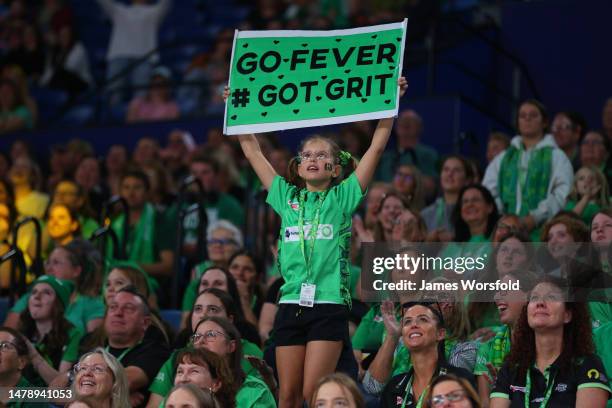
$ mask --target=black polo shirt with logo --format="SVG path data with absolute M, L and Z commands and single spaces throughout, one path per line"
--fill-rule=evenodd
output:
M 602 363 L 599 357 L 595 355 L 589 355 L 577 360 L 567 368 L 561 370 L 561 363 L 559 358 L 550 366 L 545 369 L 543 373 L 534 366 L 530 369 L 531 387 L 529 393 L 530 401 L 529 408 L 539 408 L 546 395 L 550 380 L 554 381 L 547 406 L 556 408 L 575 407 L 577 391 L 584 388 L 599 388 L 608 392 L 608 398 L 612 393 L 609 386 L 609 381 Z M 496 382 L 490 395 L 491 398 L 503 398 L 511 401 L 510 408 L 525 408 L 526 378 L 519 378 L 518 370 L 510 368 L 509 364 L 505 363 L 498 374 Z
M 418 401 L 415 401 L 412 390 L 407 389 L 408 385 L 413 374 L 413 367 L 409 372 L 397 375 L 391 378 L 383 390 L 380 399 L 380 408 L 393 408 L 403 406 L 407 408 L 413 408 L 417 406 Z M 476 380 L 472 373 L 462 368 L 454 367 L 443 361 L 438 364 L 434 377 L 448 373 L 468 380 L 476 390 Z M 404 399 L 407 399 L 406 403 L 404 405 Z

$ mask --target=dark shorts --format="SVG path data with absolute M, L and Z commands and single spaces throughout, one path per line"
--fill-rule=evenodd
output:
M 315 304 L 312 308 L 308 307 L 303 307 L 296 304 L 280 304 L 276 317 L 274 325 L 274 337 L 276 346 L 282 346 L 305 345 L 311 341 L 342 341 L 348 338 L 348 317 L 349 315 L 347 306 L 338 304 Z

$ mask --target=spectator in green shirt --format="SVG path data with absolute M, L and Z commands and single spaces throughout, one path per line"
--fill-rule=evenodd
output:
M 495 304 L 498 310 L 500 322 L 504 325 L 496 331 L 494 338 L 480 345 L 477 352 L 476 363 L 473 372 L 477 379 L 478 391 L 482 402 L 488 407 L 491 386 L 495 379 L 497 371 L 501 368 L 503 362 L 510 351 L 511 343 L 511 334 L 513 329 L 521 314 L 522 308 L 527 304 L 527 294 L 533 283 L 533 276 L 527 273 L 523 270 L 517 270 L 506 274 L 501 279 L 502 283 L 511 280 L 519 280 L 521 284 L 521 290 L 511 291 L 501 291 L 495 294 Z
M 610 196 L 608 183 L 602 171 L 593 166 L 584 166 L 576 172 L 573 186 L 564 209 L 572 211 L 579 216 L 586 224 L 590 224 L 594 216 L 600 209 L 609 207 L 610 203 Z
M 31 114 L 21 97 L 21 95 L 15 83 L 8 80 L 3 80 L 0 84 L 0 134 L 8 133 L 18 131 L 24 129 L 33 129 L 33 119 Z
M 243 353 L 240 339 L 240 335 L 236 328 L 226 319 L 214 317 L 207 317 L 200 321 L 195 330 L 192 340 L 195 347 L 203 343 L 203 347 L 225 358 L 233 374 L 234 381 L 238 387 L 238 391 L 236 397 L 236 404 L 237 408 L 276 408 L 276 403 L 273 395 L 265 382 L 253 375 L 246 375 L 242 368 L 241 362 Z
M 193 156 L 189 168 L 190 174 L 199 180 L 204 190 L 203 203 L 206 209 L 206 213 L 208 226 L 220 220 L 227 220 L 238 227 L 242 227 L 245 222 L 245 215 L 243 206 L 237 199 L 230 195 L 219 191 L 218 181 L 220 169 L 218 163 L 214 158 L 204 155 Z M 184 250 L 188 255 L 193 256 L 197 248 L 197 233 L 200 220 L 197 212 L 192 212 L 183 219 L 185 234 L 183 242 L 183 246 Z M 174 212 L 178 213 L 178 209 L 175 207 Z
M 65 179 L 58 182 L 54 190 L 51 200 L 51 205 L 58 204 L 62 204 L 66 206 L 77 213 L 82 236 L 88 240 L 99 226 L 97 222 L 94 218 L 93 212 L 89 206 L 88 197 L 82 187 L 74 181 L 69 179 Z
M 209 225 L 207 229 L 207 244 L 208 260 L 198 264 L 193 268 L 191 280 L 188 285 L 183 296 L 182 307 L 182 322 L 181 327 L 185 328 L 186 322 L 186 318 L 193 305 L 195 298 L 199 292 L 198 287 L 202 285 L 203 274 L 214 266 L 223 269 L 225 274 L 226 269 L 229 265 L 229 261 L 233 254 L 243 248 L 243 236 L 241 231 L 229 221 L 224 220 L 220 220 Z
M 128 232 L 128 241 L 126 245 L 126 250 L 129 260 L 137 263 L 150 275 L 157 278 L 171 276 L 173 269 L 174 256 L 172 238 L 175 234 L 170 229 L 165 217 L 160 213 L 156 211 L 152 203 L 146 199 L 150 189 L 149 178 L 141 171 L 132 169 L 123 175 L 120 185 L 120 194 L 126 201 L 129 208 Z M 124 220 L 125 214 L 120 214 L 112 223 L 112 227 L 121 242 L 123 236 Z
M 464 187 L 460 192 L 458 200 L 452 216 L 455 234 L 454 241 L 448 244 L 438 256 L 445 257 L 484 257 L 488 257 L 492 249 L 490 242 L 492 234 L 499 216 L 495 202 L 491 194 L 484 186 L 473 184 Z M 474 271 L 467 271 L 465 276 L 469 276 Z
M 73 284 L 68 281 L 62 281 L 50 275 L 43 275 L 33 283 L 27 307 L 21 314 L 19 331 L 35 345 L 30 350 L 30 356 L 35 373 L 29 377 L 31 382 L 36 383 L 41 379 L 45 382 L 39 385 L 49 384 L 59 373 L 67 373 L 77 359 L 78 345 L 83 333 L 74 327 L 64 316 L 64 311 L 69 303 L 70 296 L 73 290 Z
M 184 384 L 193 384 L 201 389 L 210 393 L 221 406 L 226 407 L 234 406 L 236 397 L 237 387 L 233 379 L 233 374 L 230 370 L 224 358 L 213 352 L 206 349 L 186 349 L 178 353 L 176 360 L 176 373 L 174 383 L 175 385 Z
M 91 332 L 101 325 L 105 310 L 103 301 L 99 295 L 101 279 L 101 256 L 95 247 L 88 241 L 76 239 L 65 246 L 54 248 L 45 265 L 45 273 L 58 279 L 72 281 L 76 288 L 71 297 L 65 312 L 66 318 L 76 327 L 84 332 Z M 17 328 L 20 320 L 20 313 L 28 307 L 29 292 L 18 300 L 9 312 L 5 321 L 6 326 Z
M 23 371 L 28 363 L 28 346 L 20 333 L 13 329 L 6 327 L 0 327 L 0 387 L 15 388 L 28 388 L 32 386 L 23 375 Z M 31 403 L 25 403 L 17 401 L 6 404 L 6 408 L 27 408 L 39 405 Z

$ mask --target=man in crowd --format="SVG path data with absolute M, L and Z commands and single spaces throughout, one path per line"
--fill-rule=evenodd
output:
M 129 387 L 132 406 L 143 406 L 149 397 L 148 388 L 159 370 L 168 357 L 170 353 L 165 344 L 155 339 L 146 338 L 145 333 L 151 322 L 151 312 L 145 299 L 133 288 L 129 286 L 118 291 L 108 306 L 108 311 L 104 323 L 104 328 L 107 334 L 107 350 L 117 358 L 125 368 Z
M 431 197 L 435 191 L 437 172 L 438 159 L 439 159 L 437 152 L 433 149 L 420 143 L 420 137 L 423 131 L 423 121 L 420 115 L 413 110 L 409 109 L 401 112 L 398 118 L 396 126 L 397 148 L 385 152 L 377 168 L 377 179 L 381 181 L 390 182 L 394 176 L 396 168 L 400 165 L 407 164 L 415 165 L 424 175 L 424 184 L 426 196 Z

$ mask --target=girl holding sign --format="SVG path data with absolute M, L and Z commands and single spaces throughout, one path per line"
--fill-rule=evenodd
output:
M 281 408 L 301 408 L 304 400 L 309 401 L 318 379 L 335 371 L 344 340 L 348 340 L 348 308 L 351 302 L 349 288 L 349 256 L 352 215 L 360 203 L 388 141 L 393 125 L 393 117 L 379 120 L 370 146 L 357 166 L 350 154 L 340 150 L 334 141 L 318 136 L 313 136 L 303 141 L 297 157 L 290 160 L 288 181 L 279 176 L 264 156 L 254 135 L 240 135 L 239 139 L 243 152 L 268 192 L 267 201 L 282 219 L 278 260 L 285 283 L 281 289 L 280 304 L 275 324 L 276 357 L 280 391 L 279 400 Z M 407 90 L 406 78 L 398 80 L 400 96 Z

